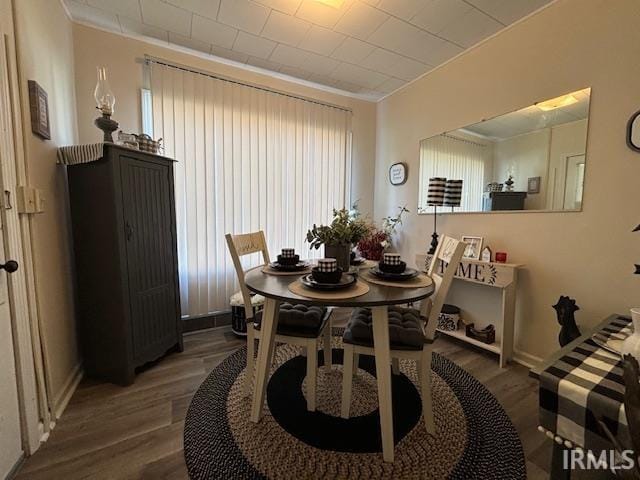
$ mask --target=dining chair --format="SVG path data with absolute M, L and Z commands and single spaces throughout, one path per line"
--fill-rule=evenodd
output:
M 432 408 L 431 385 L 431 368 L 432 350 L 438 319 L 450 286 L 467 244 L 450 237 L 443 236 L 430 264 L 427 273 L 434 282 L 434 294 L 426 300 L 421 301 L 420 309 L 397 307 L 390 307 L 388 311 L 389 319 L 389 334 L 393 374 L 399 374 L 399 358 L 416 360 L 421 393 L 423 413 L 427 431 L 431 434 L 435 434 L 435 426 Z M 372 313 L 370 309 L 359 308 L 354 310 L 343 335 L 344 357 L 341 414 L 342 418 L 349 418 L 354 368 L 358 361 L 360 354 L 374 355 L 372 324 Z M 379 404 L 380 409 L 391 409 L 390 405 Z M 445 263 L 442 275 L 439 268 L 440 261 Z
M 316 408 L 317 368 L 317 351 L 320 343 L 324 343 L 324 364 L 327 369 L 331 370 L 331 309 L 316 306 L 296 305 L 288 303 L 282 303 L 279 309 L 276 342 L 291 344 L 303 347 L 307 362 L 307 409 L 314 412 Z M 263 230 L 251 233 L 235 235 L 226 234 L 227 245 L 234 265 L 243 299 L 247 324 L 247 360 L 243 391 L 246 397 L 251 393 L 251 383 L 254 377 L 255 357 L 255 340 L 260 338 L 260 330 L 262 315 L 262 309 L 255 313 L 251 301 L 251 294 L 245 283 L 245 273 L 240 258 L 246 255 L 260 253 L 264 265 L 270 264 L 270 258 Z

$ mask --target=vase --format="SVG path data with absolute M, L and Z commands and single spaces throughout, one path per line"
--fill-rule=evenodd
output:
M 631 308 L 631 313 L 633 325 L 633 332 L 623 343 L 621 351 L 622 355 L 630 354 L 634 357 L 640 362 L 640 307 L 636 308 Z
M 351 244 L 324 244 L 324 254 L 325 258 L 335 258 L 339 267 L 345 272 L 349 271 L 350 267 Z

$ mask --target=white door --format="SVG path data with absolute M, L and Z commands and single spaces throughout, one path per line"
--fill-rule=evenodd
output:
M 566 163 L 565 188 L 564 196 L 565 194 L 563 209 L 577 209 L 581 208 L 582 202 L 582 197 L 584 178 L 585 156 L 584 154 L 580 154 L 576 155 L 567 156 Z

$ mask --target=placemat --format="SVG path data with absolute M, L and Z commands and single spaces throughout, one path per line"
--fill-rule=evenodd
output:
M 262 268 L 262 272 L 266 274 L 278 276 L 287 276 L 300 275 L 307 274 L 311 272 L 312 265 L 302 270 L 294 271 L 282 271 L 274 269 L 268 265 L 264 265 Z
M 401 281 L 393 281 L 380 279 L 368 271 L 360 273 L 359 277 L 365 280 L 365 281 L 379 285 L 403 288 L 419 288 L 428 287 L 433 284 L 433 280 L 426 274 L 420 274 L 412 279 Z
M 351 287 L 335 291 L 325 291 L 306 288 L 298 279 L 289 285 L 289 289 L 292 293 L 309 298 L 328 300 L 334 300 L 347 299 L 361 296 L 369 292 L 370 288 L 365 282 L 358 281 Z

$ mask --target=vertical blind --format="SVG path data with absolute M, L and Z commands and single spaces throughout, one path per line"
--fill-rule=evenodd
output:
M 442 134 L 422 141 L 420 147 L 420 182 L 419 203 L 421 211 L 429 211 L 427 204 L 427 189 L 429 177 L 443 177 L 451 179 L 463 180 L 463 187 L 460 211 L 481 211 L 485 177 L 489 173 L 491 158 L 491 147 L 478 143 L 444 134 Z
M 151 86 L 154 136 L 163 139 L 165 155 L 175 159 L 175 183 L 179 269 L 182 311 L 184 316 L 204 315 L 228 308 L 228 299 L 238 289 L 233 265 L 227 251 L 224 235 L 264 230 L 270 251 L 274 257 L 282 247 L 293 247 L 303 258 L 317 256 L 303 239 L 312 223 L 326 223 L 332 216 L 332 208 L 343 208 L 347 200 L 350 163 L 350 111 L 160 63 L 149 63 Z M 245 269 L 260 261 L 256 257 L 245 259 Z

